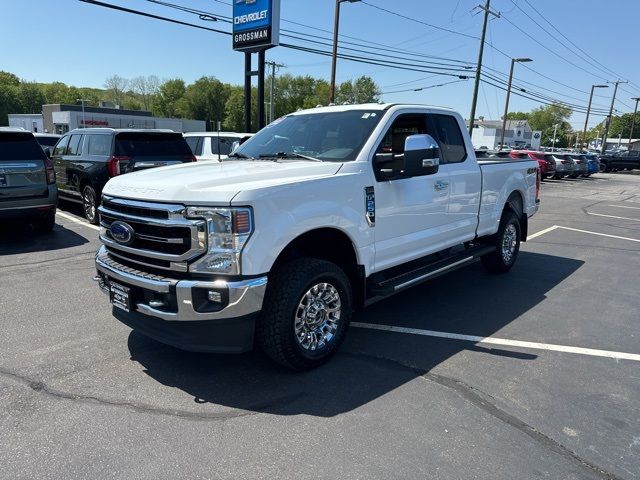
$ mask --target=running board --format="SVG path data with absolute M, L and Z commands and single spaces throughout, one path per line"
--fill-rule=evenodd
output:
M 370 285 L 368 287 L 368 297 L 381 296 L 388 296 L 441 275 L 465 266 L 469 265 L 479 258 L 496 250 L 494 246 L 481 245 L 476 247 L 470 248 L 444 259 L 438 260 L 434 262 L 401 274 Z

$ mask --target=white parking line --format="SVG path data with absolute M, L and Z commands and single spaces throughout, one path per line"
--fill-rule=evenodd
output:
M 567 227 L 559 226 L 558 228 L 566 230 L 595 235 L 618 239 L 625 240 L 633 242 L 639 242 L 640 244 L 640 239 L 636 239 L 632 238 L 613 235 L 596 232 L 589 231 L 578 229 Z
M 640 210 L 640 207 L 625 206 L 615 205 L 606 205 L 609 207 L 619 208 L 636 209 Z
M 535 233 L 527 236 L 527 240 L 529 240 L 533 239 L 550 232 L 559 228 L 561 228 L 559 226 L 555 225 Z
M 635 221 L 640 221 L 640 219 L 637 219 L 626 217 L 609 215 L 596 213 L 586 212 L 587 214 L 588 215 L 604 217 L 611 218 L 628 220 Z
M 640 354 L 636 354 L 587 348 L 543 343 L 514 340 L 494 337 L 485 337 L 452 333 L 439 331 L 426 330 L 395 326 L 356 322 L 350 322 L 351 327 L 359 328 L 433 337 L 450 339 L 497 345 L 518 347 L 536 350 L 552 351 L 616 359 L 617 360 L 622 359 L 640 362 Z
M 91 224 L 76 217 L 63 212 L 57 211 L 56 214 L 64 218 L 73 222 L 92 229 L 99 231 L 101 229 L 97 226 Z
M 640 244 L 640 239 L 637 239 L 602 233 L 567 227 L 556 225 L 545 229 L 528 236 L 527 239 L 530 240 L 538 237 L 555 230 L 560 229 L 572 231 L 594 235 L 598 236 L 602 236 L 612 238 L 634 242 L 639 242 Z

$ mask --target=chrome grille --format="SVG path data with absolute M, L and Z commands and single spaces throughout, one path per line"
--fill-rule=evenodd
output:
M 184 206 L 180 205 L 155 203 L 105 197 L 99 209 L 100 215 L 100 239 L 110 253 L 122 259 L 142 265 L 161 269 L 187 272 L 188 263 L 203 254 L 206 250 L 205 222 L 201 220 L 189 220 L 184 217 Z M 111 224 L 115 221 L 120 221 L 129 225 L 135 233 L 131 241 L 125 245 L 117 242 L 111 235 Z

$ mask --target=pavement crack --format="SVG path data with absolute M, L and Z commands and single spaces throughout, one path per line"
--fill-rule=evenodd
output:
M 251 406 L 246 409 L 233 412 L 205 413 L 176 409 L 162 408 L 147 404 L 136 402 L 111 400 L 97 396 L 69 392 L 51 387 L 44 382 L 4 368 L 0 368 L 0 376 L 7 377 L 24 385 L 36 392 L 55 398 L 90 404 L 97 404 L 110 407 L 125 408 L 136 412 L 149 414 L 169 416 L 197 421 L 221 421 L 257 415 L 275 404 L 281 404 L 289 399 L 275 399 L 268 404 Z
M 419 377 L 453 390 L 470 403 L 493 417 L 522 432 L 544 448 L 553 452 L 582 468 L 594 473 L 600 478 L 607 480 L 623 480 L 623 478 L 614 474 L 583 458 L 559 442 L 548 436 L 526 422 L 498 407 L 494 402 L 494 397 L 457 379 L 433 373 L 417 366 L 394 359 L 363 352 L 350 352 L 344 354 L 356 357 L 373 359 L 391 364 L 412 371 Z

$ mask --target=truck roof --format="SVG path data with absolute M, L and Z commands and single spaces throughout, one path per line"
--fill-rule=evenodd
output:
M 76 128 L 69 133 L 109 133 L 132 132 L 136 133 L 140 132 L 161 133 L 176 133 L 175 131 L 168 129 L 147 129 L 125 128 L 118 128 L 99 127 L 95 128 Z
M 414 108 L 422 108 L 437 109 L 450 113 L 454 110 L 445 107 L 421 104 L 381 103 L 366 103 L 362 104 L 333 105 L 329 106 L 318 106 L 314 108 L 307 109 L 294 112 L 290 115 L 302 115 L 312 113 L 319 113 L 338 112 L 356 110 L 362 110 L 385 111 L 393 107 Z

